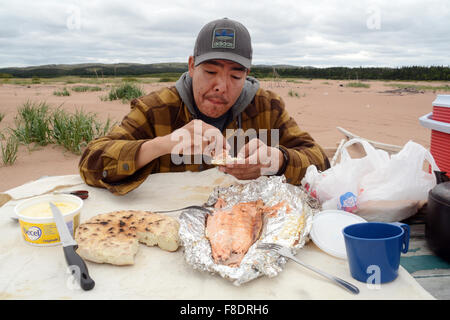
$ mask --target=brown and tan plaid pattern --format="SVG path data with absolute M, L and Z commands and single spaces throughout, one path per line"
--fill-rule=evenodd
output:
M 179 96 L 175 87 L 165 88 L 131 101 L 131 111 L 123 120 L 120 125 L 116 126 L 105 136 L 90 142 L 82 156 L 79 163 L 80 174 L 86 183 L 93 186 L 103 187 L 118 195 L 126 194 L 136 188 L 152 173 L 163 172 L 198 171 L 208 169 L 213 166 L 206 164 L 183 164 L 177 165 L 172 162 L 170 153 L 154 160 L 144 167 L 136 171 L 135 166 L 136 155 L 141 145 L 147 140 L 159 136 L 167 135 L 191 121 L 193 117 Z M 285 173 L 288 182 L 298 185 L 305 174 L 307 167 L 312 164 L 316 165 L 320 171 L 330 167 L 329 161 L 322 149 L 311 137 L 307 132 L 302 131 L 286 111 L 282 99 L 275 93 L 260 88 L 251 104 L 245 109 L 241 116 L 242 121 L 241 125 L 244 132 L 252 128 L 256 130 L 263 129 L 268 129 L 268 144 L 270 144 L 270 129 L 279 129 L 279 146 L 288 152 L 289 160 Z M 228 126 L 223 133 L 228 129 L 238 130 L 237 122 L 233 121 Z

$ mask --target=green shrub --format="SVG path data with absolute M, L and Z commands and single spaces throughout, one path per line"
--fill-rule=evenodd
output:
M 72 87 L 71 89 L 76 92 L 86 92 L 101 91 L 102 89 L 101 87 L 97 86 L 74 86 L 76 87 Z
M 12 129 L 14 135 L 20 143 L 29 144 L 33 142 L 43 146 L 49 144 L 51 141 L 50 118 L 48 112 L 49 107 L 45 102 L 37 103 L 28 101 L 22 105 L 18 110 L 18 115 L 15 117 L 16 129 Z
M 40 84 L 41 82 L 39 77 L 33 76 L 31 82 L 33 84 Z
M 123 76 L 122 81 L 127 82 L 138 82 L 140 81 L 136 78 L 132 77 L 124 77 Z
M 175 77 L 163 77 L 159 79 L 159 82 L 175 82 L 179 79 Z
M 145 94 L 142 88 L 141 87 L 131 83 L 125 83 L 118 86 L 113 87 L 109 93 L 109 97 L 108 95 L 109 100 L 122 100 L 122 102 L 126 102 L 131 100 L 142 96 Z
M 14 137 L 20 142 L 26 145 L 33 143 L 43 146 L 53 143 L 57 144 L 76 154 L 81 154 L 81 150 L 85 146 L 92 140 L 106 134 L 112 125 L 112 121 L 109 117 L 105 124 L 98 121 L 95 113 L 87 113 L 77 110 L 74 115 L 60 108 L 53 110 L 49 110 L 49 106 L 45 102 L 37 103 L 27 101 L 22 107 L 18 109 L 18 114 L 15 119 L 16 123 L 16 128 L 11 130 Z
M 91 113 L 87 113 L 77 110 L 75 114 L 70 114 L 62 109 L 56 109 L 52 115 L 52 136 L 56 144 L 60 145 L 72 152 L 76 154 L 81 154 L 82 148 L 88 144 L 91 140 L 104 135 L 110 130 L 111 121 L 108 117 L 106 124 L 100 123 L 96 118 L 96 114 Z
M 53 94 L 57 96 L 70 96 L 70 92 L 67 90 L 68 89 L 64 87 L 61 91 L 54 91 Z
M 346 87 L 350 87 L 363 88 L 370 88 L 370 85 L 368 84 L 363 83 L 359 82 L 353 82 L 346 84 Z

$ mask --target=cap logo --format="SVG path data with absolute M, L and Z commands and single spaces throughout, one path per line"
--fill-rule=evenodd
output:
M 212 44 L 212 48 L 221 48 L 234 49 L 235 47 L 235 33 L 234 29 L 226 28 L 219 28 L 214 30 Z

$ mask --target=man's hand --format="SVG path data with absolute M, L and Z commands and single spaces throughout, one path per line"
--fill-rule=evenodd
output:
M 240 160 L 232 164 L 228 164 L 218 167 L 220 171 L 230 174 L 241 180 L 255 179 L 262 175 L 271 175 L 276 174 L 283 164 L 284 158 L 282 153 L 278 148 L 270 147 L 260 140 L 255 138 L 250 141 L 239 152 L 238 157 Z
M 229 151 L 230 146 L 221 132 L 217 128 L 206 123 L 200 120 L 192 120 L 192 121 L 170 134 L 171 148 L 170 153 L 174 155 L 198 155 L 202 154 L 210 156 L 216 154 L 220 154 L 224 150 Z
M 186 160 L 182 155 L 199 155 L 199 157 L 194 157 L 194 163 L 201 164 L 203 159 L 203 154 L 210 156 L 214 154 L 220 154 L 226 150 L 227 154 L 230 147 L 226 140 L 218 129 L 199 120 L 193 120 L 184 126 L 167 135 L 154 138 L 143 143 L 137 154 L 136 161 L 136 170 L 141 168 L 153 160 L 167 154 L 171 154 L 172 160 L 175 164 L 182 164 L 185 160 L 190 161 L 190 157 Z

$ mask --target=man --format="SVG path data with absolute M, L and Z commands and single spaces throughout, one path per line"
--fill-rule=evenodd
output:
M 221 171 L 243 180 L 253 179 L 263 175 L 285 175 L 288 182 L 298 185 L 305 173 L 308 166 L 312 164 L 323 170 L 329 168 L 330 164 L 324 152 L 308 133 L 301 131 L 294 120 L 286 112 L 282 99 L 275 93 L 259 88 L 259 82 L 248 75 L 251 67 L 252 49 L 250 36 L 246 28 L 239 22 L 225 18 L 207 23 L 199 33 L 194 48 L 194 54 L 188 59 L 188 71 L 181 76 L 174 87 L 165 88 L 131 101 L 131 112 L 108 135 L 90 142 L 82 156 L 79 165 L 81 176 L 87 184 L 106 188 L 115 194 L 123 195 L 136 188 L 152 173 L 178 171 L 199 171 L 211 168 L 210 157 L 219 157 L 223 154 L 236 157 L 235 161 L 219 167 Z

